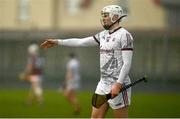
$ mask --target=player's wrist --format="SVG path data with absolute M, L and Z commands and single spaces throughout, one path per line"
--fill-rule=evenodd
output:
M 124 81 L 122 81 L 119 79 L 115 82 L 121 84 L 122 86 L 123 82 Z
M 117 82 L 116 84 L 119 89 L 120 91 L 122 87 L 122 83 Z
M 58 40 L 54 39 L 53 42 L 54 40 L 55 45 L 59 45 Z
M 63 41 L 64 40 L 56 39 L 55 39 L 57 43 L 55 44 L 60 45 L 62 45 Z

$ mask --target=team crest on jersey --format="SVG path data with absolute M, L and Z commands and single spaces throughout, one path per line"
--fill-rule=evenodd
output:
M 110 40 L 114 42 L 115 40 L 115 38 L 111 38 L 111 36 L 107 36 L 106 41 L 107 42 L 111 41 Z

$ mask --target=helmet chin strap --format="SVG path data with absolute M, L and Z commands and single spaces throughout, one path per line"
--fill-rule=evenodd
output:
M 104 29 L 109 30 L 115 23 L 119 22 L 122 18 L 127 16 L 128 15 L 124 15 L 120 17 L 120 18 L 110 25 L 109 26 L 105 25 L 102 24 L 102 21 L 101 24 L 103 25 Z

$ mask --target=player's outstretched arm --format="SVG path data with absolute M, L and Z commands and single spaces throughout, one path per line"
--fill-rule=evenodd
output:
M 58 40 L 54 39 L 48 39 L 46 40 L 40 44 L 40 47 L 43 48 L 50 48 L 58 45 Z

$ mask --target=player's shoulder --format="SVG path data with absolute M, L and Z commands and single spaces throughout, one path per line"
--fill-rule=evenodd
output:
M 131 34 L 128 30 L 122 27 L 119 31 L 123 33 L 124 34 L 128 34 L 126 33 Z
M 120 31 L 120 33 L 119 33 L 123 39 L 124 38 L 131 37 L 132 40 L 133 38 L 133 37 L 131 33 L 126 29 L 125 28 L 121 28 Z

